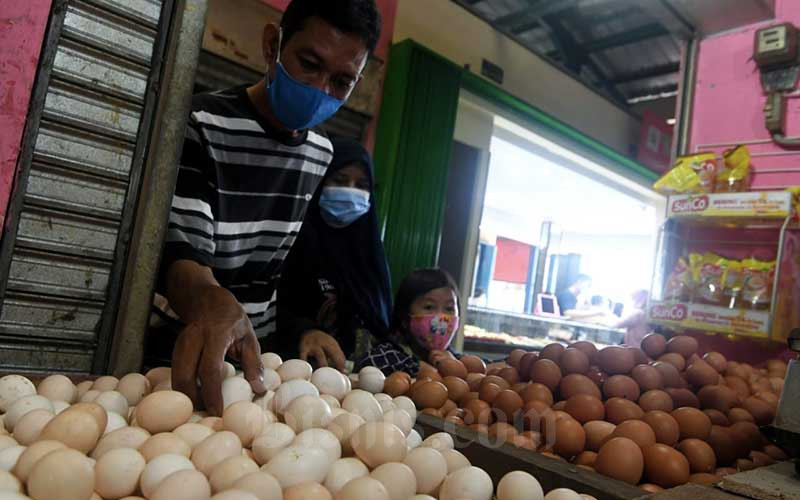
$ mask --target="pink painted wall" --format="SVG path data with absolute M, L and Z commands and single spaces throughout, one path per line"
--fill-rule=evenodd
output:
M 796 0 L 776 0 L 776 20 L 749 26 L 703 40 L 700 45 L 695 99 L 690 140 L 691 151 L 704 150 L 720 151 L 738 143 L 752 143 L 747 145 L 753 155 L 754 176 L 753 185 L 755 189 L 774 189 L 800 184 L 800 151 L 783 149 L 772 143 L 764 125 L 762 109 L 765 99 L 760 83 L 757 67 L 752 58 L 755 31 L 760 27 L 788 21 L 800 26 L 800 3 Z M 800 97 L 788 100 L 788 136 L 800 136 Z
M 20 143 L 24 128 L 44 34 L 50 10 L 51 0 L 0 0 L 0 228 L 3 225 L 15 175 Z

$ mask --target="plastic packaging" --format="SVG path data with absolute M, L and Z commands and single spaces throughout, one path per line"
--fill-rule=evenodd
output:
M 723 152 L 724 162 L 722 167 L 717 174 L 715 185 L 717 192 L 747 192 L 750 188 L 751 171 L 750 164 L 750 155 L 746 146 L 737 146 L 736 148 Z
M 668 278 L 665 285 L 664 292 L 664 300 L 671 301 L 689 301 L 691 298 L 692 282 L 692 273 L 688 262 L 684 257 L 680 257 Z
M 709 193 L 714 192 L 717 169 L 717 161 L 715 153 L 701 153 L 695 155 L 679 157 L 672 168 L 654 184 L 654 189 L 660 193 L 667 195 L 690 193 Z
M 726 273 L 728 266 L 728 260 L 712 253 L 707 253 L 703 255 L 697 254 L 690 254 L 690 265 L 692 269 L 695 286 L 695 299 L 699 302 L 714 305 L 723 305 L 723 289 L 726 278 Z
M 722 305 L 730 309 L 741 307 L 742 277 L 742 265 L 740 261 L 728 260 L 723 289 L 723 300 Z
M 770 309 L 773 284 L 776 265 L 775 261 L 768 262 L 760 261 L 756 259 L 745 259 L 742 263 L 742 300 L 746 308 L 761 310 L 765 310 Z

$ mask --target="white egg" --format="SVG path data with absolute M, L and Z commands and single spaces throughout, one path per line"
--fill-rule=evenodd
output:
M 34 395 L 25 396 L 20 398 L 11 405 L 5 415 L 3 422 L 8 432 L 13 432 L 15 426 L 22 416 L 33 410 L 40 409 L 44 409 L 54 414 L 54 408 L 52 402 L 44 396 Z
M 380 399 L 379 404 L 381 407 L 382 412 L 385 414 L 390 411 L 393 410 L 397 409 L 396 405 L 391 401 L 381 400 Z M 406 410 L 400 410 L 402 411 L 407 414 L 408 413 L 404 411 Z
M 286 408 L 284 412 L 284 421 L 288 425 L 296 432 L 300 432 L 314 428 L 323 428 L 328 425 L 332 417 L 330 408 L 326 402 L 317 396 L 309 395 L 303 395 L 293 400 Z
M 59 414 L 70 407 L 70 406 L 71 405 L 64 401 L 56 400 L 52 402 L 54 410 L 54 414 L 57 415 Z
M 397 408 L 399 408 L 407 412 L 411 417 L 413 422 L 416 422 L 417 414 L 416 406 L 413 401 L 409 398 L 405 396 L 398 396 L 393 399 L 393 402 Z
M 288 425 L 276 422 L 265 426 L 260 436 L 256 437 L 252 444 L 252 450 L 256 462 L 260 465 L 264 465 L 282 450 L 290 445 L 297 435 Z
M 172 473 L 182 470 L 191 470 L 195 468 L 192 462 L 186 457 L 182 455 L 172 454 L 164 454 L 153 458 L 145 467 L 141 475 L 140 482 L 141 490 L 145 497 L 150 497 L 161 482 L 163 480 Z
M 276 370 L 280 376 L 282 381 L 285 382 L 296 379 L 308 380 L 311 378 L 313 370 L 312 366 L 308 362 L 298 359 L 290 359 L 281 364 Z
M 390 500 L 389 494 L 381 482 L 370 477 L 361 477 L 351 481 L 344 486 L 336 496 L 336 500 Z
M 296 398 L 305 395 L 319 396 L 319 391 L 315 386 L 306 380 L 299 379 L 295 379 L 284 383 L 277 389 L 271 402 L 270 409 L 281 416 L 288 405 Z
M 391 396 L 385 393 L 379 393 L 381 392 L 374 394 L 375 399 L 380 403 L 380 402 L 385 401 L 392 401 L 393 399 Z
M 348 413 L 350 413 L 345 410 L 339 407 L 340 408 L 333 408 L 332 406 L 331 410 L 332 414 L 332 420 L 342 414 Z
M 417 490 L 417 479 L 412 469 L 403 463 L 395 462 L 389 462 L 376 467 L 369 476 L 381 482 L 387 491 L 391 500 L 406 500 L 416 494 Z
M 448 474 L 447 462 L 440 452 L 431 448 L 419 447 L 410 451 L 402 462 L 413 470 L 417 481 L 417 493 L 426 494 L 434 494 L 438 489 Z
M 229 378 L 235 376 L 236 376 L 236 370 L 233 364 L 229 362 L 224 362 L 224 366 L 223 377 L 225 378 Z
M 326 453 L 330 464 L 342 457 L 342 448 L 339 440 L 335 434 L 330 431 L 323 429 L 309 429 L 297 435 L 291 446 L 313 447 L 317 448 Z
M 442 484 L 439 491 L 439 500 L 455 500 L 459 499 L 468 500 L 491 500 L 494 488 L 491 478 L 486 472 L 479 468 L 472 466 L 460 469 L 448 475 Z
M 329 395 L 340 401 L 345 396 L 348 391 L 344 375 L 338 371 L 330 367 L 321 367 L 312 373 L 311 381 L 318 389 L 321 394 Z
M 341 405 L 339 400 L 332 396 L 328 394 L 321 394 L 320 397 L 323 400 L 328 404 L 331 410 L 333 410 L 337 408 L 341 408 Z
M 73 404 L 77 399 L 77 388 L 68 377 L 59 374 L 55 374 L 47 377 L 40 382 L 37 388 L 37 393 L 53 401 L 58 400 L 62 400 Z
M 342 408 L 349 412 L 360 416 L 368 422 L 381 420 L 380 419 L 384 413 L 372 394 L 364 390 L 356 389 L 346 395 L 342 402 Z
M 363 367 L 359 372 L 359 388 L 374 394 L 383 391 L 386 376 L 378 368 L 371 366 Z
M 30 380 L 20 375 L 7 375 L 0 378 L 0 413 L 5 413 L 16 400 L 22 397 L 36 394 L 36 388 Z
M 351 480 L 369 475 L 369 470 L 364 463 L 356 458 L 340 458 L 331 465 L 323 485 L 334 495 Z
M 103 435 L 105 435 L 116 430 L 127 426 L 128 424 L 122 416 L 115 412 L 107 412 L 107 423 Z
M 239 490 L 235 489 L 231 489 L 216 494 L 212 496 L 210 500 L 259 500 L 259 497 L 256 495 L 247 491 Z
M 14 467 L 22 454 L 26 449 L 26 446 L 16 445 L 4 449 L 0 451 L 0 470 L 11 471 Z
M 454 449 L 454 441 L 451 435 L 444 432 L 439 432 L 441 433 L 436 433 L 430 436 L 422 442 L 422 446 L 426 447 L 430 447 L 440 451 L 450 450 Z
M 322 484 L 332 463 L 325 451 L 317 447 L 295 446 L 294 445 L 282 450 L 265 465 L 261 469 L 277 479 L 283 489 L 305 482 L 313 481 Z
M 406 442 L 407 446 L 410 450 L 419 447 L 422 443 L 422 438 L 418 432 L 413 428 L 409 433 L 406 438 Z
M 503 476 L 497 486 L 497 500 L 543 500 L 544 496 L 543 490 L 537 479 L 527 472 L 521 471 L 512 471 Z
M 277 389 L 280 385 L 282 381 L 278 373 L 274 369 L 265 368 L 262 373 L 264 381 L 263 381 L 265 386 L 268 391 L 273 391 Z
M 222 381 L 222 387 L 223 405 L 225 409 L 232 404 L 239 401 L 252 401 L 253 395 L 252 389 L 249 383 L 242 378 L 236 377 L 230 377 Z
M 544 496 L 544 500 L 582 500 L 580 495 L 574 491 L 570 489 L 564 488 L 557 488 L 559 489 L 552 490 L 546 495 Z
M 460 452 L 456 450 L 446 450 L 441 453 L 447 462 L 448 474 L 462 468 L 471 466 L 471 464 L 467 458 Z
M 233 488 L 236 489 L 249 492 L 257 496 L 259 500 L 282 500 L 283 496 L 280 484 L 272 475 L 260 469 L 258 472 L 252 473 L 242 477 L 234 483 Z
M 269 369 L 276 370 L 280 367 L 283 362 L 281 357 L 274 353 L 269 352 L 261 354 L 262 363 L 265 369 Z
M 129 406 L 127 398 L 119 392 L 113 390 L 104 392 L 98 395 L 94 402 L 106 409 L 107 412 L 113 412 L 125 417 L 127 417 L 129 413 Z
M 266 411 L 272 411 L 271 407 L 270 407 L 272 400 L 275 396 L 275 392 L 269 389 L 265 394 L 261 396 L 254 399 L 253 402 Z
M 393 409 L 383 413 L 382 421 L 391 423 L 397 426 L 407 436 L 412 429 L 413 425 L 411 418 L 404 410 Z
M 22 484 L 18 478 L 14 475 L 7 471 L 0 471 L 0 493 L 5 492 L 15 492 L 22 493 Z M 1 496 L 0 500 L 2 500 Z

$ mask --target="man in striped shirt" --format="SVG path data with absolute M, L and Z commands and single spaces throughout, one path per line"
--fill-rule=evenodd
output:
M 275 295 L 282 264 L 300 228 L 307 207 L 332 158 L 332 145 L 317 125 L 332 115 L 351 94 L 380 35 L 380 17 L 373 0 L 292 0 L 279 25 L 266 25 L 263 35 L 263 51 L 269 66 L 265 79 L 256 84 L 195 97 L 187 128 L 160 273 L 159 288 L 184 326 L 174 345 L 172 356 L 172 385 L 217 416 L 222 412 L 221 385 L 226 354 L 241 362 L 244 374 L 256 393 L 265 392 L 258 339 L 275 330 Z M 321 345 L 330 340 L 319 338 Z

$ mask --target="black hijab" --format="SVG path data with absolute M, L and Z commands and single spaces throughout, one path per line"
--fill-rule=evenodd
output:
M 380 237 L 374 189 L 374 169 L 371 157 L 361 144 L 348 139 L 332 139 L 334 154 L 326 175 L 310 203 L 305 220 L 296 244 L 309 245 L 315 252 L 322 272 L 330 277 L 341 294 L 346 294 L 355 312 L 370 332 L 380 338 L 387 334 L 392 305 L 390 276 L 383 244 Z M 345 228 L 333 228 L 321 218 L 319 200 L 325 181 L 336 172 L 354 164 L 362 166 L 370 184 L 370 210 Z

